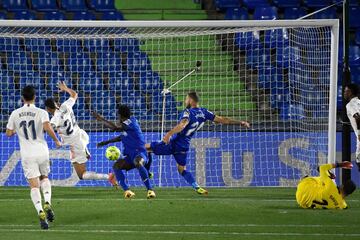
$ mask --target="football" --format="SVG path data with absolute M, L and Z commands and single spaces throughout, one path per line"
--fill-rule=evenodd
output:
M 111 146 L 106 149 L 105 155 L 108 160 L 114 161 L 118 160 L 119 156 L 120 158 L 120 153 L 121 153 L 119 148 L 115 146 Z

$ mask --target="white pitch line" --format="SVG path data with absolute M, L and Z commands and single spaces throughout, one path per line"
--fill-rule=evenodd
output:
M 115 228 L 122 227 L 179 227 L 241 227 L 245 228 L 252 227 L 276 227 L 280 228 L 287 227 L 315 228 L 331 227 L 332 228 L 356 227 L 359 225 L 329 225 L 319 224 L 313 225 L 307 224 L 309 225 L 302 224 L 296 225 L 298 224 L 80 224 L 72 225 L 60 224 L 55 226 L 58 227 L 97 227 L 117 227 Z M 37 227 L 39 224 L 0 224 L 0 228 L 5 227 Z
M 360 237 L 360 233 L 353 233 L 355 234 L 345 233 L 303 233 L 281 232 L 282 233 L 266 232 L 207 232 L 203 232 L 199 231 L 195 232 L 181 231 L 151 231 L 131 230 L 89 230 L 69 229 L 65 230 L 53 229 L 46 231 L 38 229 L 0 229 L 0 232 L 40 232 L 45 234 L 54 232 L 65 233 L 128 233 L 141 234 L 174 235 L 172 234 L 181 235 L 232 235 L 255 236 L 323 236 L 352 237 Z

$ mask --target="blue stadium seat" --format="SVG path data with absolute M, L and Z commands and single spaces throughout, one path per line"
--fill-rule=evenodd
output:
M 46 12 L 43 17 L 44 20 L 64 20 L 66 19 L 64 14 L 62 12 L 56 11 L 52 11 L 50 12 Z
M 244 50 L 250 47 L 253 48 L 260 47 L 263 45 L 261 44 L 260 43 L 260 37 L 259 32 L 255 31 L 253 32 L 244 32 L 236 33 L 235 36 L 235 45 L 237 46 L 242 50 Z
M 322 7 L 324 7 L 328 6 L 332 4 L 330 0 L 304 0 L 304 4 L 308 7 L 315 8 Z
M 83 41 L 83 45 L 86 50 L 90 52 L 106 52 L 110 51 L 110 49 L 109 40 L 104 38 L 93 38 L 91 39 L 86 39 Z
M 61 70 L 61 65 L 58 58 L 56 53 L 52 52 L 39 52 L 38 57 L 38 67 L 40 71 L 51 72 L 56 72 L 60 70 Z
M 263 7 L 270 6 L 270 4 L 268 0 L 243 0 L 243 4 L 248 8 L 250 9 L 254 9 L 259 7 Z
M 285 29 L 275 29 L 271 30 L 266 30 L 264 34 L 264 42 L 266 47 L 275 48 L 281 47 L 282 48 L 289 45 L 289 40 L 288 31 Z
M 60 1 L 61 5 L 61 8 L 68 11 L 83 11 L 87 10 L 86 3 L 85 5 L 85 0 L 62 0 Z
M 132 53 L 128 53 L 127 58 L 127 70 L 130 72 L 134 72 L 151 71 L 151 65 L 150 61 L 147 56 L 146 53 L 142 52 L 136 52 Z
M 51 43 L 49 39 L 41 38 L 26 38 L 25 41 L 25 46 L 28 51 L 37 52 L 50 52 L 51 50 Z
M 254 20 L 273 20 L 278 18 L 277 9 L 276 7 L 259 7 L 255 8 L 254 16 Z
M 36 18 L 35 14 L 34 13 L 30 11 L 25 10 L 23 11 L 18 11 L 14 12 L 14 16 L 13 18 L 17 20 L 35 20 Z
M 31 3 L 32 9 L 39 11 L 54 11 L 58 10 L 58 7 L 56 1 L 52 0 L 31 0 Z
M 142 72 L 140 75 L 140 80 L 139 82 L 140 86 L 139 86 L 141 91 L 144 93 L 151 93 L 155 91 L 159 91 L 159 90 L 163 89 L 163 85 L 160 78 L 159 74 L 156 72 L 149 71 L 147 72 Z
M 6 13 L 2 12 L 0 12 L 0 19 L 2 20 L 7 19 Z
M 322 91 L 315 86 L 311 86 L 313 87 L 308 87 L 308 89 L 305 89 L 301 90 L 300 95 L 300 101 L 305 105 L 307 109 L 315 109 L 319 108 L 319 106 L 328 104 L 327 103 L 328 99 L 325 94 L 324 95 Z
M 97 71 L 106 72 L 117 71 L 121 71 L 122 69 L 122 65 L 121 60 L 115 53 L 111 52 L 99 52 L 97 55 L 96 65 L 97 67 Z
M 275 6 L 285 8 L 290 7 L 299 7 L 301 5 L 301 1 L 299 0 L 273 0 L 273 2 L 277 5 Z
M 95 10 L 98 11 L 113 11 L 117 10 L 115 8 L 114 0 L 88 0 L 88 4 L 90 8 Z
M 276 63 L 277 67 L 286 68 L 290 67 L 289 66 L 289 62 L 291 61 L 295 62 L 299 62 L 301 58 L 301 52 L 299 48 L 297 47 L 292 47 L 288 46 L 286 47 L 280 47 L 276 49 Z
M 166 97 L 165 102 L 166 102 L 165 106 L 166 112 L 166 119 L 169 120 L 174 120 L 178 117 L 177 104 L 176 100 L 175 99 L 171 94 L 167 94 Z M 162 109 L 163 97 L 163 93 L 162 95 L 161 91 L 155 91 L 152 96 L 152 105 L 153 109 L 152 109 L 155 114 L 162 114 Z
M 227 8 L 225 15 L 225 19 L 228 20 L 247 20 L 249 19 L 249 15 L 247 10 L 243 8 Z
M 6 52 L 15 51 L 13 52 L 19 51 L 20 46 L 19 39 L 15 38 L 1 38 L 0 36 L 0 51 L 8 51 Z
M 216 8 L 220 9 L 235 8 L 240 7 L 240 1 L 238 0 L 215 0 L 215 4 Z
M 91 76 L 93 77 L 85 76 L 87 77 L 81 76 L 81 81 L 83 90 L 86 92 L 90 92 L 97 91 L 101 92 L 104 91 L 104 85 L 101 79 L 99 78 L 95 75 Z M 95 102 L 92 103 L 94 103 L 93 107 L 95 104 Z
M 251 69 L 265 68 L 269 68 L 272 66 L 271 63 L 271 52 L 269 48 L 248 48 L 250 49 L 246 49 L 246 59 L 247 67 Z
M 350 46 L 349 49 L 349 65 L 353 67 L 355 66 L 356 67 L 360 66 L 360 47 L 358 46 Z
M 272 88 L 271 91 L 271 107 L 275 109 L 280 109 L 290 104 L 290 92 L 288 88 L 287 87 L 284 87 L 280 88 Z
M 359 19 L 360 13 L 360 7 L 350 7 L 349 12 L 349 23 L 351 28 L 360 28 L 360 23 Z
M 327 9 L 318 13 L 314 14 L 312 18 L 315 19 L 334 19 L 338 18 L 337 15 L 336 9 L 334 8 L 330 8 L 328 9 Z
M 101 19 L 104 20 L 109 20 L 113 21 L 120 20 L 118 21 L 124 20 L 124 18 L 121 12 L 117 11 L 106 11 L 102 13 Z
M 111 73 L 110 71 L 110 77 L 109 75 L 110 81 L 110 85 L 116 89 L 119 90 L 124 94 L 126 94 L 127 91 L 131 91 L 134 90 L 134 81 L 128 72 L 116 72 Z
M 121 38 L 119 39 L 115 39 L 114 42 L 114 49 L 118 51 L 125 52 L 136 52 L 140 51 L 139 46 L 139 40 L 134 38 Z
M 86 53 L 78 52 L 76 53 L 71 53 L 68 62 L 68 66 L 71 72 L 76 72 L 78 73 L 89 72 L 93 71 L 92 63 L 90 58 Z
M 28 71 L 32 71 L 32 64 L 31 59 L 26 56 L 25 52 L 20 51 L 18 52 L 7 52 L 7 63 L 9 70 L 17 71 L 21 71 L 25 72 Z
M 292 104 L 283 107 L 280 112 L 280 119 L 283 120 L 300 120 L 304 118 L 305 118 L 305 111 L 303 106 L 302 105 Z
M 81 50 L 81 41 L 76 39 L 57 39 L 56 42 L 56 44 L 58 51 L 63 52 L 76 52 Z
M 74 12 L 73 15 L 73 20 L 96 20 L 96 16 L 92 13 L 87 11 L 82 11 L 78 12 Z
M 258 70 L 258 87 L 262 89 L 285 88 L 284 87 L 283 77 L 281 69 L 279 69 L 269 66 L 271 67 L 266 68 L 262 68 Z
M 2 7 L 8 11 L 14 11 L 23 10 L 27 10 L 28 8 L 26 2 L 28 1 L 20 0 L 2 0 Z
M 306 15 L 307 13 L 305 9 L 303 8 L 291 7 L 293 8 L 285 8 L 284 11 L 284 19 L 297 19 Z
M 358 45 L 360 45 L 360 29 L 357 29 L 356 32 L 355 43 Z

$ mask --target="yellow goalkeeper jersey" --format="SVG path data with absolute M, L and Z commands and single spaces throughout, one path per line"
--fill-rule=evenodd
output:
M 325 164 L 320 166 L 320 177 L 307 177 L 301 180 L 298 185 L 296 195 L 296 199 L 299 205 L 303 208 L 309 208 L 332 209 L 344 209 L 348 207 L 344 199 L 339 190 L 334 182 L 330 177 L 329 170 L 333 168 L 333 164 Z

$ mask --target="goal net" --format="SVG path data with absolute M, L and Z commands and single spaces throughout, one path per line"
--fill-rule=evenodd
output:
M 53 97 L 61 103 L 70 96 L 57 90 L 57 81 L 64 81 L 80 94 L 74 110 L 79 126 L 88 132 L 90 139 L 89 149 L 92 156 L 86 168 L 101 173 L 109 173 L 113 164 L 104 157 L 105 147 L 97 148 L 95 143 L 114 137 L 118 133 L 110 132 L 92 118 L 90 112 L 96 110 L 109 120 L 117 121 L 117 104 L 128 104 L 139 121 L 147 142 L 160 141 L 165 132 L 175 125 L 180 113 L 184 108 L 184 98 L 189 91 L 196 91 L 200 97 L 200 105 L 219 115 L 251 122 L 251 129 L 245 129 L 239 126 L 219 125 L 209 122 L 200 129 L 192 140 L 187 167 L 194 175 L 199 184 L 209 187 L 273 186 L 293 186 L 303 176 L 316 173 L 317 164 L 335 161 L 335 133 L 338 23 L 334 20 L 288 21 L 232 21 L 202 22 L 122 22 L 0 21 L 0 53 L 1 65 L 0 76 L 1 128 L 4 133 L 9 115 L 14 109 L 21 106 L 21 88 L 30 84 L 37 88 L 36 105 L 44 109 L 44 98 Z M 0 144 L 0 185 L 14 186 L 27 184 L 21 168 L 18 141 L 16 137 L 8 138 L 2 133 Z M 70 163 L 68 148 L 55 149 L 49 138 L 50 155 L 52 161 L 50 177 L 56 185 L 69 186 L 108 186 L 106 181 L 79 181 Z M 156 186 L 176 187 L 188 185 L 178 173 L 175 160 L 170 156 L 153 156 L 154 182 Z M 128 171 L 127 176 L 130 186 L 143 186 L 136 171 Z

